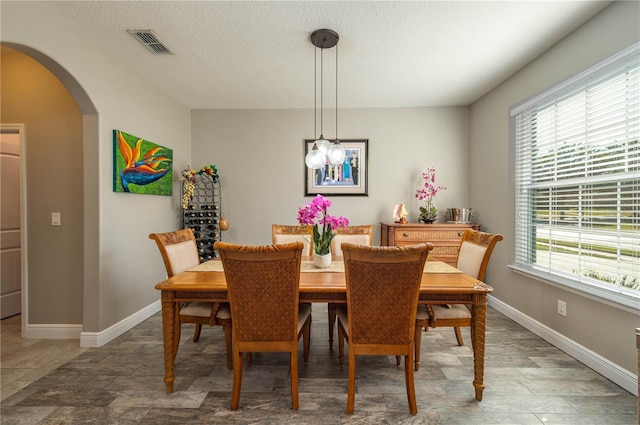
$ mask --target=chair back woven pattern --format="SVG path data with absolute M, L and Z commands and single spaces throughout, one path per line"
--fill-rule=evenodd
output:
M 384 247 L 357 245 L 346 243 L 342 245 L 345 265 L 347 291 L 348 321 L 350 340 L 352 344 L 372 344 L 407 345 L 413 341 L 414 335 L 416 309 L 424 265 L 429 252 L 433 247 L 430 243 L 404 247 Z
M 300 241 L 287 244 L 259 246 L 244 246 L 216 242 L 216 249 L 220 254 L 223 265 L 229 293 L 234 330 L 235 341 L 297 341 L 298 331 L 297 317 L 299 298 L 299 286 L 300 268 L 303 245 Z

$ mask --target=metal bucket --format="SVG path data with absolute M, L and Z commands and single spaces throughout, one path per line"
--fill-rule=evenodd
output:
M 448 221 L 459 223 L 470 223 L 471 219 L 475 214 L 472 208 L 447 208 L 446 214 Z

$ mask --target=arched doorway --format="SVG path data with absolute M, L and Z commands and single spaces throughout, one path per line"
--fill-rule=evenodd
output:
M 22 212 L 25 216 L 23 256 L 22 336 L 28 338 L 78 338 L 88 321 L 95 321 L 86 311 L 96 311 L 97 301 L 91 299 L 98 281 L 98 195 L 97 191 L 98 133 L 97 111 L 81 86 L 62 66 L 40 52 L 26 46 L 2 42 L 3 73 L 2 122 L 25 123 L 26 178 L 23 182 L 26 208 Z M 61 214 L 61 226 L 55 227 L 51 225 L 52 212 Z M 5 54 L 17 55 L 9 60 L 5 60 Z M 5 79 L 10 80 L 12 84 L 5 84 Z

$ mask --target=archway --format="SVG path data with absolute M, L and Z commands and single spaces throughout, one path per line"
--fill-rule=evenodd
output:
M 59 64 L 49 57 L 38 51 L 27 46 L 11 43 L 1 43 L 2 47 L 8 47 L 35 60 L 58 79 L 66 89 L 80 111 L 81 117 L 78 132 L 80 132 L 82 151 L 81 155 L 80 192 L 82 209 L 81 216 L 81 242 L 82 260 L 80 282 L 82 294 L 79 298 L 82 305 L 82 330 L 98 328 L 98 286 L 99 280 L 98 267 L 99 263 L 98 176 L 98 114 L 88 95 L 75 78 L 71 75 Z M 27 246 L 23 261 L 27 261 L 26 272 L 23 278 L 23 306 L 22 335 L 27 338 L 31 337 L 46 338 L 64 337 L 64 330 L 56 329 L 57 335 L 42 335 L 43 327 L 30 327 L 29 308 L 29 271 L 35 260 L 29 260 L 29 247 Z M 26 210 L 22 213 L 27 215 L 37 213 Z M 28 225 L 24 230 L 29 233 Z M 29 192 L 29 181 L 26 186 Z M 27 128 L 27 144 L 29 136 Z

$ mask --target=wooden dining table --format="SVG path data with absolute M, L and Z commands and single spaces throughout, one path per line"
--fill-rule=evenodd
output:
M 472 315 L 472 341 L 474 361 L 474 377 L 475 399 L 482 400 L 484 387 L 484 356 L 487 296 L 493 290 L 490 286 L 445 263 L 438 261 L 426 261 L 421 283 L 419 304 L 466 304 L 470 306 Z M 166 393 L 172 393 L 175 378 L 174 366 L 180 335 L 180 327 L 179 304 L 187 302 L 199 301 L 220 302 L 228 302 L 226 282 L 222 264 L 219 260 L 210 260 L 158 283 L 155 288 L 161 291 L 162 319 L 164 346 L 165 376 Z M 299 286 L 300 290 L 300 302 L 346 303 L 346 287 L 343 260 L 334 258 L 330 267 L 325 269 L 316 269 L 308 257 L 302 260 Z

